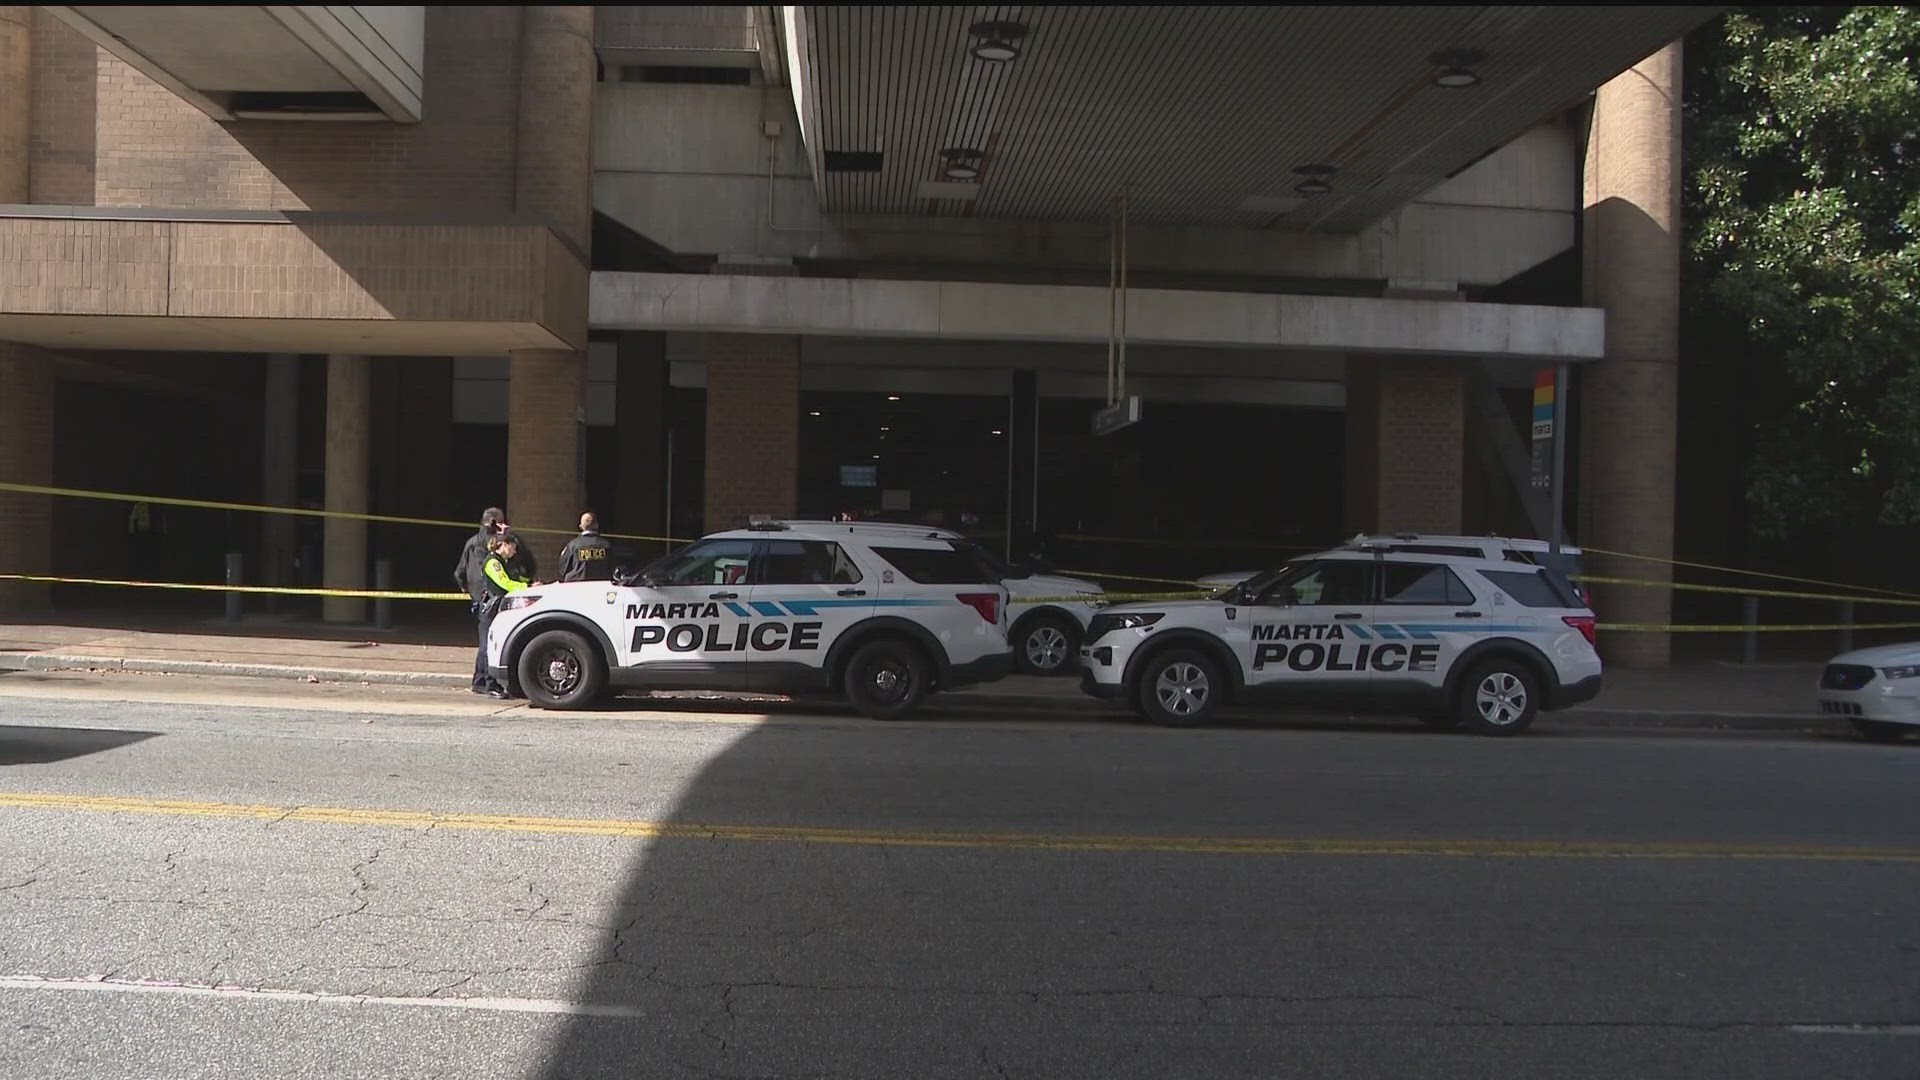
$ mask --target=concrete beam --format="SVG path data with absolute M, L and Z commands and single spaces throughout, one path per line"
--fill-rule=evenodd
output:
M 595 272 L 591 279 L 590 324 L 597 329 L 1094 343 L 1107 341 L 1110 297 L 1108 288 L 855 279 Z M 1596 309 L 1413 300 L 1133 289 L 1128 298 L 1129 343 L 1406 354 L 1529 357 L 1581 362 L 1604 355 L 1604 314 Z

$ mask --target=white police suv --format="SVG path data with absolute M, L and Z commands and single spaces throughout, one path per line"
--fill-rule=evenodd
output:
M 1043 564 L 1033 561 L 1008 564 L 981 544 L 942 527 L 898 523 L 864 522 L 847 524 L 827 522 L 791 522 L 794 526 L 852 528 L 864 535 L 913 535 L 950 540 L 967 545 L 986 566 L 992 576 L 1006 586 L 1012 606 L 1008 636 L 1015 670 L 1026 674 L 1059 675 L 1075 673 L 1079 645 L 1105 589 L 1089 580 L 1056 574 Z
M 1461 726 L 1485 735 L 1511 735 L 1527 729 L 1541 710 L 1561 709 L 1593 698 L 1601 687 L 1601 661 L 1594 647 L 1595 617 L 1557 576 L 1539 566 L 1480 557 L 1416 554 L 1360 545 L 1299 559 L 1203 600 L 1115 605 L 1096 615 L 1081 651 L 1085 692 L 1125 701 L 1141 715 L 1182 727 L 1206 722 L 1228 704 L 1274 704 L 1373 712 L 1407 712 L 1440 729 Z
M 919 535 L 863 535 L 856 525 L 770 523 L 708 536 L 634 574 L 606 581 L 542 585 L 507 596 L 489 631 L 486 654 L 492 675 L 542 708 L 586 708 L 611 687 L 775 691 L 838 690 L 870 718 L 895 719 L 911 714 L 930 692 L 999 679 L 1009 672 L 1007 591 L 962 543 Z

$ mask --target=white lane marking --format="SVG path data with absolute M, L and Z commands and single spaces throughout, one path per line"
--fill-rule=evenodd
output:
M 479 997 L 410 997 L 332 993 L 153 980 L 121 979 L 93 977 L 65 978 L 31 975 L 0 975 L 0 989 L 133 994 L 151 994 L 304 1004 L 420 1007 L 489 1012 L 548 1014 L 633 1019 L 647 1018 L 648 1012 L 635 1008 L 572 1002 L 554 999 Z
M 1891 1036 L 1920 1036 L 1920 1024 L 1805 1024 L 1789 1026 L 1787 1030 L 1801 1034 Z

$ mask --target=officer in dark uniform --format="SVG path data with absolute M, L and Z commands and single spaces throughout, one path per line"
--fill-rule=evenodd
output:
M 588 512 L 581 515 L 580 523 L 581 534 L 570 541 L 562 552 L 562 567 L 560 580 L 564 582 L 588 580 L 611 580 L 612 568 L 609 546 L 600 534 L 596 515 Z
M 505 690 L 493 681 L 487 670 L 485 651 L 487 581 L 483 567 L 489 555 L 489 544 L 495 537 L 512 537 L 502 510 L 496 507 L 489 507 L 482 513 L 479 531 L 467 539 L 454 570 L 454 581 L 471 597 L 470 609 L 479 623 L 479 645 L 471 687 L 475 694 L 489 694 Z M 517 546 L 519 538 L 512 538 Z

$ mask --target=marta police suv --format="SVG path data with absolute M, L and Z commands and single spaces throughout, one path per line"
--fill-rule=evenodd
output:
M 1003 678 L 1012 664 L 1007 639 L 1008 593 L 965 545 L 944 538 L 837 523 L 770 523 L 708 536 L 634 574 L 608 582 L 571 582 L 526 589 L 505 598 L 488 634 L 487 657 L 492 675 L 543 708 L 586 708 L 611 687 L 745 691 L 841 690 L 862 713 L 878 719 L 902 718 L 917 709 L 928 693 Z
M 1125 700 L 1138 714 L 1178 727 L 1206 722 L 1227 704 L 1275 704 L 1374 712 L 1406 712 L 1439 729 L 1463 726 L 1482 735 L 1511 735 L 1527 729 L 1541 710 L 1561 709 L 1593 698 L 1601 687 L 1601 661 L 1594 647 L 1595 618 L 1565 580 L 1544 567 L 1489 558 L 1405 553 L 1363 544 L 1293 561 L 1202 600 L 1116 605 L 1095 616 L 1082 649 L 1083 689 L 1097 696 Z

